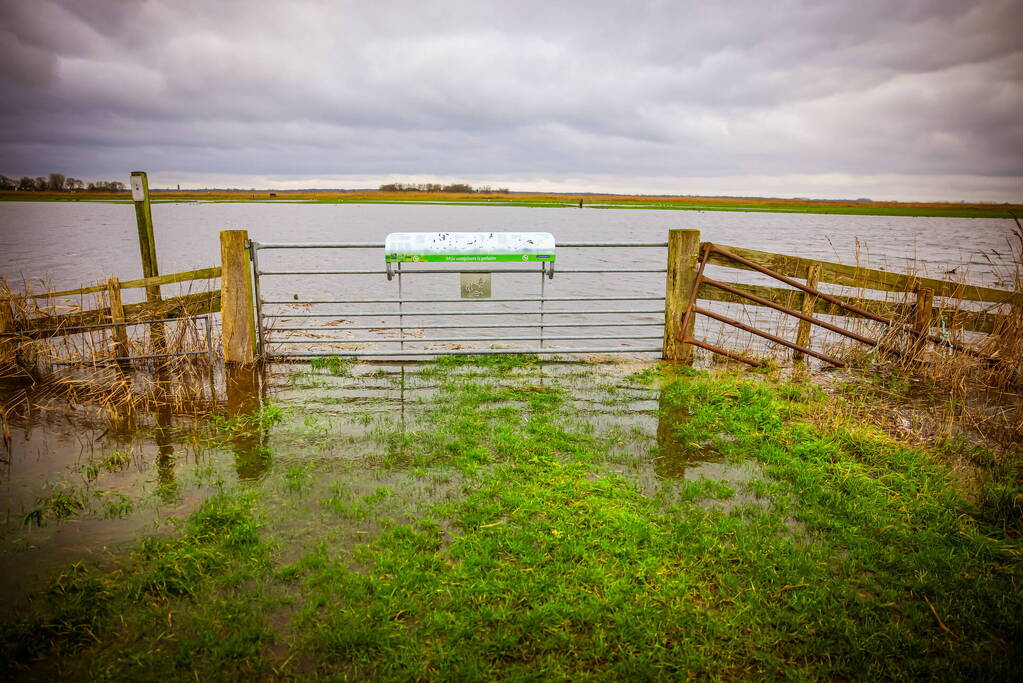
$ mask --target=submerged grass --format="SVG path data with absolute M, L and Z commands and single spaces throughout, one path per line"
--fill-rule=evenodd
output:
M 526 356 L 478 358 L 445 357 L 424 375 L 439 388 L 405 423 L 395 415 L 379 420 L 358 461 L 290 461 L 259 483 L 224 487 L 170 535 L 146 539 L 120 566 L 102 569 L 77 565 L 64 572 L 24 612 L 4 618 L 2 668 L 8 676 L 29 674 L 120 679 L 277 677 L 394 680 L 773 678 L 854 679 L 925 677 L 1011 679 L 1023 666 L 1023 614 L 1019 480 L 1002 464 L 990 467 L 991 489 L 973 500 L 960 490 L 946 452 L 912 447 L 860 422 L 818 418 L 837 399 L 802 381 L 728 372 L 642 370 L 624 379 L 630 387 L 651 386 L 661 423 L 630 465 L 657 471 L 659 459 L 711 446 L 724 467 L 746 468 L 757 477 L 701 478 L 682 471 L 647 492 L 622 464 L 622 432 L 582 411 L 564 383 Z M 309 439 L 308 415 L 266 422 L 274 448 Z M 449 494 L 426 500 L 415 486 L 430 478 Z M 358 471 L 371 465 L 390 483 L 367 483 Z M 609 400 L 624 401 L 619 384 L 600 381 Z

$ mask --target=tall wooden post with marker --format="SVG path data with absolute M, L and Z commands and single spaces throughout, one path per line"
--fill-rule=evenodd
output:
M 223 354 L 225 363 L 233 364 L 252 364 L 255 358 L 255 332 L 251 262 L 248 251 L 248 236 L 246 230 L 227 230 L 220 233 L 222 267 L 221 278 L 221 311 Z
M 699 257 L 700 230 L 672 229 L 669 232 L 666 281 L 664 334 L 662 352 L 662 359 L 691 365 L 693 358 L 693 346 L 680 341 L 682 336 L 692 336 L 695 316 L 691 316 L 687 330 L 682 330 L 682 321 L 695 280 Z
M 136 215 L 143 275 L 144 279 L 158 276 L 159 272 L 151 210 L 147 173 L 140 171 L 133 171 L 130 177 L 130 184 Z M 151 327 L 151 338 L 154 346 L 158 352 L 164 347 L 164 331 L 162 323 L 154 323 Z M 146 287 L 146 300 L 151 303 L 162 301 L 159 284 Z

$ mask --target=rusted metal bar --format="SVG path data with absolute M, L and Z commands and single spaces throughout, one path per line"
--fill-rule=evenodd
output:
M 701 258 L 696 274 L 696 279 L 692 288 L 690 294 L 682 319 L 679 337 L 684 341 L 691 336 L 689 333 L 694 328 L 691 324 L 693 314 L 696 301 L 698 297 L 699 283 L 704 277 L 703 273 L 710 253 L 708 246 L 714 246 L 710 243 L 706 243 L 703 247 L 704 252 Z
M 738 255 L 718 245 L 708 244 L 708 253 L 713 251 L 750 268 L 809 294 L 825 300 L 844 309 L 866 318 L 889 325 L 891 325 L 893 321 L 853 305 L 846 303 L 831 295 L 811 288 L 795 280 Z
M 726 283 L 717 281 L 705 276 L 701 278 L 700 283 L 705 283 L 723 290 L 732 294 L 749 300 L 824 328 L 831 331 L 871 346 L 879 345 L 880 340 L 870 338 L 804 314 L 754 294 L 742 291 Z
M 693 311 L 769 340 L 773 342 L 815 357 L 838 367 L 846 367 L 845 363 L 839 360 L 806 347 L 799 346 L 780 337 L 760 330 L 728 317 L 694 305 Z
M 764 367 L 765 363 L 757 359 L 752 359 L 735 352 L 714 346 L 710 344 L 694 338 L 686 337 L 681 341 L 707 350 L 750 365 L 756 367 Z
M 939 345 L 945 345 L 955 350 L 993 362 L 997 360 L 975 350 L 942 338 L 938 336 L 920 332 L 905 324 L 897 324 L 892 320 L 870 312 L 854 305 L 846 303 L 831 295 L 809 287 L 795 280 L 738 255 L 718 245 L 708 243 L 707 253 L 715 252 L 750 268 L 809 294 L 813 295 L 860 316 L 899 329 L 915 336 L 920 337 Z

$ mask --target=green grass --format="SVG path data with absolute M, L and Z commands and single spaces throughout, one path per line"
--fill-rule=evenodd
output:
M 354 357 L 343 357 L 335 355 L 330 355 L 311 359 L 309 365 L 311 370 L 327 370 L 332 376 L 347 376 L 357 361 Z
M 233 203 L 398 204 L 425 205 L 526 207 L 531 208 L 577 208 L 581 198 L 586 209 L 621 209 L 699 211 L 730 211 L 895 216 L 990 218 L 1012 218 L 1012 212 L 1020 213 L 1020 205 L 874 202 L 768 199 L 752 199 L 717 197 L 665 197 L 550 195 L 538 194 L 485 196 L 431 195 L 409 195 L 379 194 L 371 192 L 355 194 L 334 192 L 304 193 L 282 193 L 276 198 L 267 197 L 267 193 L 229 192 L 184 192 L 169 196 L 158 194 L 153 196 L 152 203 L 179 203 L 184 202 Z M 130 199 L 112 195 L 91 195 L 87 193 L 48 193 L 2 192 L 0 201 L 72 201 L 118 203 L 131 203 Z
M 1019 480 L 1006 467 L 975 501 L 962 494 L 941 452 L 916 449 L 854 422 L 811 420 L 838 400 L 811 386 L 766 375 L 649 370 L 624 378 L 658 401 L 658 433 L 609 425 L 579 409 L 568 383 L 544 374 L 529 357 L 444 358 L 424 375 L 439 387 L 405 425 L 396 418 L 380 422 L 354 462 L 338 458 L 280 463 L 261 485 L 225 486 L 169 535 L 146 539 L 119 566 L 100 569 L 77 565 L 58 575 L 27 611 L 5 617 L 3 667 L 9 673 L 119 679 L 320 677 L 371 680 L 615 679 L 1011 679 L 1023 666 L 1023 614 Z M 756 473 L 745 478 L 701 478 L 697 460 L 650 491 L 639 480 L 692 443 L 713 443 L 720 469 Z M 308 415 L 266 424 L 276 448 L 308 443 Z M 578 379 L 604 396 L 621 394 L 614 382 Z M 648 445 L 637 451 L 621 451 L 625 435 Z M 446 495 L 423 496 L 428 481 L 445 488 Z

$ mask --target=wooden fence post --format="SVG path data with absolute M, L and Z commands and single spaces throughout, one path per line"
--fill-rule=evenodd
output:
M 251 264 L 247 248 L 248 236 L 245 230 L 220 231 L 222 265 L 221 282 L 221 303 L 222 335 L 224 362 L 250 364 L 255 360 L 255 334 Z
M 1014 303 L 1006 314 L 1000 316 L 1000 320 L 995 329 L 998 338 L 996 344 L 996 352 L 999 359 L 1008 362 L 1020 362 L 1016 349 L 1023 331 L 1023 303 Z
M 682 330 L 682 321 L 694 284 L 699 257 L 700 231 L 688 229 L 669 229 L 665 298 L 665 314 L 662 359 L 691 365 L 693 358 L 693 345 L 683 343 L 679 337 L 692 335 L 695 316 L 691 316 L 687 330 Z
M 933 289 L 927 288 L 916 288 L 916 300 L 914 306 L 914 315 L 913 330 L 919 334 L 928 335 L 932 325 Z M 912 358 L 918 360 L 927 343 L 925 337 L 917 337 L 912 341 L 913 347 Z
M 147 173 L 139 171 L 131 172 L 131 186 L 136 215 L 143 274 L 145 278 L 159 276 L 154 232 L 151 211 Z M 147 287 L 147 297 L 149 301 L 159 300 L 159 286 Z
M 125 322 L 125 315 L 121 293 L 120 283 L 117 278 L 109 278 L 107 282 L 107 292 L 110 305 L 110 322 L 116 324 Z M 123 324 L 112 328 L 115 345 L 115 354 L 119 359 L 128 356 L 128 348 L 127 329 Z
M 7 365 L 14 366 L 16 363 L 16 353 L 17 343 L 14 338 L 4 337 L 0 337 L 0 368 Z M 7 300 L 0 300 L 0 334 L 16 332 L 15 321 L 11 302 Z
M 154 231 L 151 212 L 150 197 L 147 173 L 140 171 L 131 172 L 130 182 L 137 222 L 143 278 L 157 277 L 159 273 Z M 164 328 L 162 323 L 155 323 L 150 326 L 151 339 L 156 353 L 162 353 L 164 346 Z M 146 286 L 146 298 L 148 302 L 161 302 L 160 285 Z
M 796 340 L 797 345 L 805 347 L 809 347 L 812 324 L 804 320 L 800 320 L 798 324 Z M 809 288 L 817 289 L 821 268 L 820 264 L 814 263 L 809 266 L 808 273 L 805 283 Z M 802 296 L 802 313 L 809 316 L 813 315 L 817 297 L 804 292 Z M 804 361 L 804 354 L 799 351 L 793 351 L 793 359 L 797 361 Z

